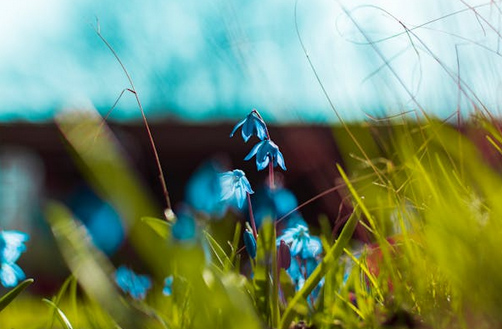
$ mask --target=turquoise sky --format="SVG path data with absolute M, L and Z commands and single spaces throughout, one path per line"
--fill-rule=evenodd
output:
M 337 120 L 303 52 L 295 27 L 295 0 L 258 1 L 200 0 L 99 1 L 95 0 L 0 1 L 0 121 L 47 121 L 64 108 L 93 106 L 105 114 L 128 83 L 116 60 L 95 34 L 96 16 L 100 21 L 101 32 L 114 47 L 130 72 L 149 118 L 170 118 L 193 122 L 235 120 L 254 108 L 258 109 L 268 121 L 281 123 L 300 122 L 331 123 Z M 296 22 L 305 47 L 322 83 L 338 112 L 345 120 L 367 120 L 371 116 L 381 117 L 408 111 L 424 110 L 430 114 L 446 117 L 460 108 L 465 114 L 476 105 L 498 115 L 502 96 L 500 43 L 501 39 L 502 5 L 500 1 L 381 0 L 370 1 L 298 0 Z M 140 118 L 133 96 L 127 93 L 111 116 L 115 120 L 127 120 Z

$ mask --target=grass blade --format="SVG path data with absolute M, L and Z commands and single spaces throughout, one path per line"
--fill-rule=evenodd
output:
M 51 301 L 47 299 L 43 299 L 42 301 L 46 303 L 53 308 L 54 308 L 55 312 L 55 313 L 63 328 L 68 329 L 73 329 L 72 325 L 71 324 L 68 319 L 62 311 L 56 304 Z
M 0 298 L 0 311 L 1 311 L 7 306 L 23 291 L 30 285 L 34 282 L 34 281 L 35 280 L 30 278 L 25 280 L 19 284 L 14 288 Z
M 226 264 L 231 264 L 230 258 L 228 256 L 224 250 L 216 240 L 206 231 L 204 231 L 204 234 L 213 254 L 214 254 L 218 261 L 221 266 L 221 269 L 225 269 L 228 265 Z

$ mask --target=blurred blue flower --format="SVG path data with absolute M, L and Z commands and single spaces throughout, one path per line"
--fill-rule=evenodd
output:
M 256 110 L 254 110 L 242 120 L 236 124 L 231 133 L 229 137 L 233 137 L 234 133 L 236 132 L 238 128 L 242 126 L 242 136 L 245 142 L 249 140 L 251 136 L 255 135 L 261 140 L 268 138 L 267 128 L 265 122 L 261 119 Z
M 172 236 L 177 240 L 186 242 L 187 241 L 193 241 L 196 237 L 196 223 L 194 218 L 190 215 L 184 211 L 179 212 L 176 220 L 171 229 Z
M 305 260 L 301 260 L 297 258 L 293 258 L 291 262 L 290 266 L 286 271 L 292 280 L 296 291 L 298 291 L 302 288 L 305 283 L 307 279 L 313 272 L 317 266 L 319 262 L 316 258 L 309 258 Z M 309 296 L 314 300 L 318 297 L 320 290 L 324 284 L 325 280 L 323 278 Z M 310 303 L 313 301 L 309 298 L 308 301 Z
M 301 215 L 297 214 L 293 215 L 294 216 L 289 217 L 286 223 L 286 227 L 288 228 L 292 228 L 298 226 L 298 225 L 302 225 L 307 227 L 308 225 Z
M 221 201 L 221 186 L 219 182 L 219 175 L 222 171 L 218 162 L 214 161 L 209 161 L 200 166 L 192 175 L 187 185 L 185 196 L 186 203 L 196 210 L 205 213 L 210 216 L 218 217 L 222 217 L 226 211 L 228 206 L 227 203 Z
M 25 233 L 17 231 L 0 231 L 0 259 L 1 263 L 0 272 L 0 281 L 4 287 L 13 287 L 17 285 L 19 281 L 24 279 L 25 275 L 21 268 L 15 263 L 23 252 L 26 250 L 25 242 L 29 240 L 29 235 Z
M 286 168 L 283 156 L 278 147 L 273 141 L 267 139 L 260 142 L 253 147 L 244 160 L 250 160 L 254 156 L 256 156 L 256 164 L 258 170 L 262 170 L 266 168 L 272 159 L 273 166 L 276 167 L 279 165 L 284 171 Z
M 277 219 L 281 218 L 292 210 L 296 208 L 298 205 L 297 199 L 291 191 L 280 186 L 273 189 L 271 189 L 267 186 L 257 190 L 252 203 L 254 215 L 257 227 L 261 227 L 261 222 L 266 218 Z M 282 223 L 288 222 L 294 217 L 302 217 L 296 210 L 286 218 Z M 304 225 L 306 225 L 304 221 Z
M 273 200 L 277 213 L 278 218 L 282 217 L 297 207 L 298 207 L 298 202 L 296 197 L 289 189 L 283 188 L 277 188 L 273 190 L 268 189 L 272 195 Z
M 256 256 L 256 250 L 257 246 L 256 241 L 252 232 L 248 229 L 244 230 L 243 238 L 245 246 L 245 247 L 250 257 L 254 259 Z
M 172 293 L 173 275 L 166 277 L 164 281 L 163 294 L 167 296 L 170 296 Z
M 128 268 L 124 266 L 120 266 L 116 271 L 115 276 L 115 280 L 117 284 L 123 292 L 127 293 L 135 299 L 140 300 L 145 299 L 147 291 L 151 288 L 152 284 L 151 280 L 148 276 L 144 275 L 138 275 Z
M 254 192 L 251 187 L 249 182 L 246 177 L 244 171 L 237 169 L 220 174 L 221 198 L 222 201 L 234 199 L 236 200 L 238 208 L 242 208 L 243 204 L 247 197 L 247 194 L 253 194 Z
M 301 224 L 296 225 L 285 229 L 282 234 L 277 239 L 277 245 L 279 246 L 282 239 L 285 243 L 290 246 L 290 249 L 292 257 L 298 256 L 302 259 L 314 258 L 319 255 L 322 251 L 322 245 L 319 238 L 312 236 L 310 236 L 308 227 Z
M 108 255 L 113 255 L 123 243 L 126 234 L 124 225 L 120 216 L 116 210 L 106 200 L 102 200 L 94 191 L 87 186 L 80 186 L 70 197 L 68 201 L 69 205 L 73 212 L 85 225 L 90 235 L 95 246 L 97 247 Z

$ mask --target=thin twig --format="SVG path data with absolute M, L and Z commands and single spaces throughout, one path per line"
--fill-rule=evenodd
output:
M 114 56 L 121 67 L 131 87 L 123 90 L 111 110 L 107 114 L 106 119 L 121 97 L 126 90 L 133 94 L 139 107 L 144 124 L 147 132 L 157 165 L 159 173 L 159 178 L 162 186 L 163 192 L 165 197 L 168 211 L 172 209 L 168 191 L 160 160 L 154 140 L 145 114 L 137 91 L 135 87 L 132 79 L 128 71 L 120 58 L 114 49 L 109 42 L 105 39 L 100 30 L 99 22 L 97 19 L 95 30 L 98 36 L 103 42 Z

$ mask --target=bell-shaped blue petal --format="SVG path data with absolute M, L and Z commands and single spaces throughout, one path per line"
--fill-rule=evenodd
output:
M 254 259 L 256 256 L 256 252 L 257 246 L 256 241 L 254 237 L 252 232 L 247 229 L 244 231 L 243 238 L 245 246 L 245 247 L 250 257 Z
M 310 258 L 314 258 L 321 254 L 323 249 L 322 250 L 322 245 L 321 241 L 318 237 L 314 236 L 310 236 L 310 239 L 306 242 L 306 246 L 305 247 L 302 251 L 302 258 L 305 259 Z
M 140 300 L 145 299 L 147 291 L 151 288 L 152 284 L 151 280 L 148 276 L 144 275 L 138 275 L 128 268 L 124 266 L 120 266 L 116 271 L 115 276 L 115 280 L 117 284 L 124 292 L 128 294 L 135 299 Z
M 290 266 L 287 270 L 287 272 L 295 284 L 295 286 L 297 286 L 298 281 L 303 279 L 304 281 L 304 275 L 302 272 L 301 265 L 300 267 L 300 263 L 296 258 L 291 260 Z
M 15 231 L 0 231 L 0 258 L 1 263 L 14 263 L 26 249 L 25 242 L 29 240 L 29 235 L 23 232 Z
M 167 296 L 170 296 L 172 293 L 173 275 L 166 277 L 164 281 L 163 294 Z
M 21 268 L 17 264 L 13 263 L 3 263 L 0 268 L 0 281 L 4 287 L 8 288 L 16 286 L 18 282 L 25 279 L 25 275 Z
M 228 200 L 229 201 L 235 200 L 235 201 L 240 209 L 243 205 L 247 197 L 247 194 L 252 194 L 254 193 L 249 182 L 246 177 L 244 171 L 237 169 L 220 174 L 221 200 L 224 201 Z
M 25 275 L 21 268 L 15 263 L 23 252 L 26 250 L 25 242 L 29 240 L 29 235 L 25 233 L 17 231 L 0 231 L 0 282 L 5 287 L 12 287 L 17 285 L 19 281 L 24 279 Z
M 278 147 L 273 141 L 267 139 L 262 141 L 255 145 L 247 155 L 244 160 L 250 160 L 254 155 L 256 159 L 257 170 L 262 170 L 267 167 L 271 160 L 274 167 L 280 166 L 284 171 L 286 168 L 283 156 Z
M 231 138 L 239 128 L 242 127 L 241 133 L 244 141 L 247 142 L 253 135 L 258 137 L 261 141 L 267 138 L 267 130 L 265 122 L 261 119 L 256 110 L 253 110 L 247 117 L 237 123 L 234 127 L 230 135 Z

